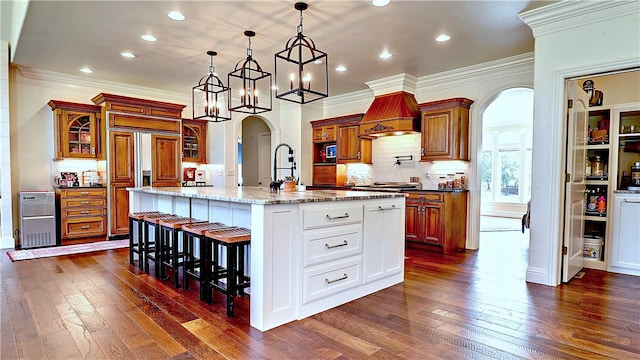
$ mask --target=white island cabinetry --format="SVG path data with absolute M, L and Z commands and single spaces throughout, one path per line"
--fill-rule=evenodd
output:
M 607 271 L 626 274 L 640 276 L 640 194 L 615 193 L 614 196 L 612 220 L 613 218 L 611 250 L 609 252 L 608 267 Z
M 254 187 L 222 188 L 130 188 L 130 211 L 147 211 L 156 210 L 231 225 L 251 228 L 250 262 L 248 269 L 251 280 L 250 295 L 250 325 L 259 330 L 265 331 L 294 320 L 301 319 L 402 282 L 404 278 L 404 219 L 405 199 L 403 194 L 395 193 L 330 190 L 273 193 L 267 188 Z

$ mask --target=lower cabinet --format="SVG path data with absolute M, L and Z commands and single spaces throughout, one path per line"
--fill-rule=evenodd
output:
M 302 304 L 332 295 L 350 288 L 359 286 L 361 282 L 362 264 L 362 232 L 363 210 L 361 205 L 350 205 L 308 208 L 303 210 L 303 253 Z
M 363 269 L 363 281 L 365 284 L 394 274 L 401 273 L 404 269 L 404 257 L 403 234 L 404 215 L 402 209 L 402 204 L 399 200 L 382 200 L 377 203 L 364 205 L 364 237 L 367 243 L 363 250 L 364 254 Z
M 58 201 L 59 227 L 59 237 L 63 240 L 102 236 L 106 236 L 107 232 L 106 221 L 106 188 L 62 188 L 56 190 L 56 196 Z
M 607 267 L 607 271 L 640 276 L 640 195 L 634 194 L 615 194 L 614 197 L 612 213 L 612 233 L 610 247 L 607 251 L 608 256 Z
M 467 192 L 461 192 L 409 191 L 406 203 L 405 240 L 410 243 L 425 245 L 430 249 L 440 251 L 446 254 L 465 249 L 466 241 L 466 232 Z

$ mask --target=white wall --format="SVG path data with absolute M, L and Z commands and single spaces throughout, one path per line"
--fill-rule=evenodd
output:
M 526 277 L 527 281 L 555 286 L 560 283 L 560 255 L 562 236 L 561 232 L 564 204 L 563 188 L 565 123 L 565 78 L 631 67 L 640 65 L 640 12 L 637 1 L 631 2 L 563 2 L 550 5 L 524 13 L 520 16 L 533 30 L 535 38 L 534 134 L 533 141 L 533 173 L 541 175 L 533 177 L 531 216 L 531 239 L 529 253 L 529 265 Z
M 9 43 L 5 41 L 0 41 L 0 193 L 3 197 L 0 201 L 0 248 L 9 248 L 14 246 L 13 233 L 12 200 L 14 197 L 12 193 L 11 178 L 10 139 L 9 93 Z

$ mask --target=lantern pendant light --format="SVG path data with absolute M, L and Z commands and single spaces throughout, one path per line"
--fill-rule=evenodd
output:
M 232 90 L 229 99 L 229 110 L 232 111 L 252 114 L 256 114 L 272 110 L 272 98 L 271 94 L 272 80 L 271 74 L 263 70 L 259 64 L 252 58 L 251 37 L 255 36 L 255 32 L 248 30 L 243 33 L 248 39 L 247 57 L 236 64 L 234 71 L 228 74 L 228 85 Z
M 303 104 L 324 98 L 328 96 L 328 57 L 326 53 L 317 49 L 314 42 L 303 34 L 303 19 L 302 12 L 308 8 L 307 4 L 303 2 L 296 2 L 294 8 L 300 11 L 300 22 L 297 28 L 297 35 L 289 39 L 286 44 L 285 49 L 275 54 L 275 76 L 276 98 Z
M 230 113 L 227 106 L 227 101 L 230 95 L 230 88 L 225 86 L 219 78 L 215 70 L 213 63 L 213 57 L 218 54 L 214 51 L 206 51 L 210 58 L 209 73 L 201 78 L 198 84 L 192 88 L 192 101 L 193 119 L 205 119 L 209 121 L 216 122 L 231 120 Z

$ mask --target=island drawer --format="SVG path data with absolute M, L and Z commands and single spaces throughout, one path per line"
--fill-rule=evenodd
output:
M 335 202 L 330 206 L 307 208 L 303 209 L 303 222 L 304 230 L 316 228 L 329 227 L 350 224 L 362 223 L 363 217 L 363 209 L 361 205 L 347 205 L 335 206 Z
M 361 270 L 362 256 L 354 257 L 307 269 L 303 270 L 303 304 L 359 286 L 361 282 Z
M 353 224 L 327 229 L 321 229 L 306 231 L 304 234 L 304 267 L 361 254 L 362 252 L 362 228 L 360 224 Z

